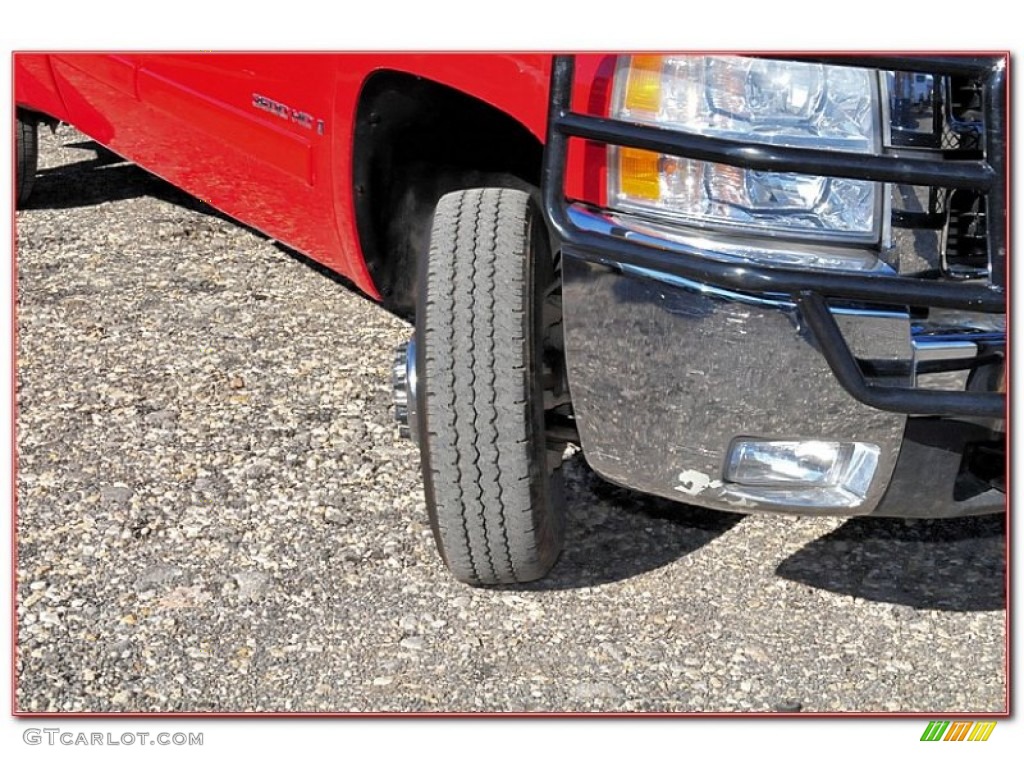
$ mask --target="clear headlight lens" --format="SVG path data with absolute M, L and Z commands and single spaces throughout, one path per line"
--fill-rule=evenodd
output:
M 878 79 L 872 70 L 726 56 L 627 56 L 618 58 L 611 117 L 716 137 L 774 145 L 867 153 L 877 152 L 880 142 Z M 882 185 L 873 182 L 791 173 L 773 173 L 685 159 L 631 148 L 610 147 L 609 204 L 613 208 L 657 215 L 697 226 L 749 230 L 767 234 L 867 242 L 878 239 Z

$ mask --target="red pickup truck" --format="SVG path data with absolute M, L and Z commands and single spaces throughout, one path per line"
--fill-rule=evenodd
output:
M 741 512 L 938 517 L 999 513 L 1005 511 L 1008 195 L 1008 55 L 515 55 L 29 53 L 15 55 L 17 201 L 31 194 L 40 123 L 69 122 L 112 150 L 344 275 L 392 311 L 415 321 L 415 334 L 397 353 L 394 372 L 395 418 L 420 447 L 427 506 L 439 550 L 455 577 L 473 584 L 521 583 L 545 576 L 560 553 L 564 530 L 561 465 L 567 446 L 578 445 L 594 471 L 623 486 L 711 508 Z

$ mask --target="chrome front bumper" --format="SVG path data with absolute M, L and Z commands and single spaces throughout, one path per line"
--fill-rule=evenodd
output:
M 616 263 L 603 263 L 563 247 L 563 302 L 567 367 L 577 427 L 586 459 L 596 472 L 615 483 L 641 491 L 719 510 L 917 517 L 945 517 L 999 512 L 1005 507 L 1005 495 L 991 489 L 965 496 L 955 488 L 962 457 L 956 441 L 988 427 L 966 420 L 920 419 L 867 406 L 854 399 L 837 380 L 793 302 L 778 296 L 740 294 L 667 274 Z M 737 438 L 865 442 L 879 447 L 878 462 L 869 487 L 859 502 L 839 504 L 826 498 L 781 502 L 758 489 L 725 481 L 725 467 L 730 447 Z M 905 312 L 831 309 L 833 315 L 855 357 L 898 371 L 910 371 L 922 345 L 912 337 L 910 318 Z M 890 375 L 889 384 L 904 386 L 911 382 Z M 574 211 L 578 226 L 599 225 L 585 221 Z
M 609 117 L 581 100 L 573 56 L 554 56 L 541 189 L 546 220 L 563 256 L 563 306 L 568 374 L 578 434 L 592 467 L 615 482 L 647 492 L 722 509 L 936 517 L 998 512 L 1005 508 L 1005 391 L 1008 200 L 1006 56 L 985 56 L 850 56 L 822 58 L 826 63 L 929 76 L 945 88 L 933 90 L 931 119 L 926 129 L 890 119 L 881 151 L 866 155 L 709 136 L 703 132 Z M 621 147 L 761 172 L 803 174 L 884 183 L 882 233 L 871 248 L 751 236 L 601 208 L 599 172 L 589 192 L 567 187 L 571 141 L 594 148 Z M 798 494 L 772 493 L 766 482 L 797 489 Z M 868 477 L 858 456 L 871 456 L 873 474 Z M 838 460 L 843 451 L 853 471 L 848 475 Z M 960 92 L 970 93 L 970 109 L 963 108 Z

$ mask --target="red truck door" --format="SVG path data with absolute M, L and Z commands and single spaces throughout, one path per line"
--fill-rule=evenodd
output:
M 340 127 L 333 124 L 335 60 L 329 55 L 225 54 L 199 52 L 183 54 L 79 54 L 54 56 L 54 72 L 74 122 L 104 145 L 220 209 L 299 250 L 344 271 L 331 192 L 332 155 L 330 137 Z

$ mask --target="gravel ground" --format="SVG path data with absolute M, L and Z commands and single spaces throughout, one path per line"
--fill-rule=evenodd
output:
M 570 514 L 567 551 L 547 582 L 525 590 L 477 590 L 455 583 L 442 568 L 427 525 L 415 449 L 392 429 L 389 384 L 392 348 L 410 328 L 308 262 L 66 129 L 45 136 L 33 207 L 18 213 L 18 345 L 17 710 L 30 712 L 123 711 L 1000 711 L 1006 707 L 1005 529 L 1001 519 L 913 522 L 720 515 L 633 494 L 598 480 L 577 456 L 567 466 Z

